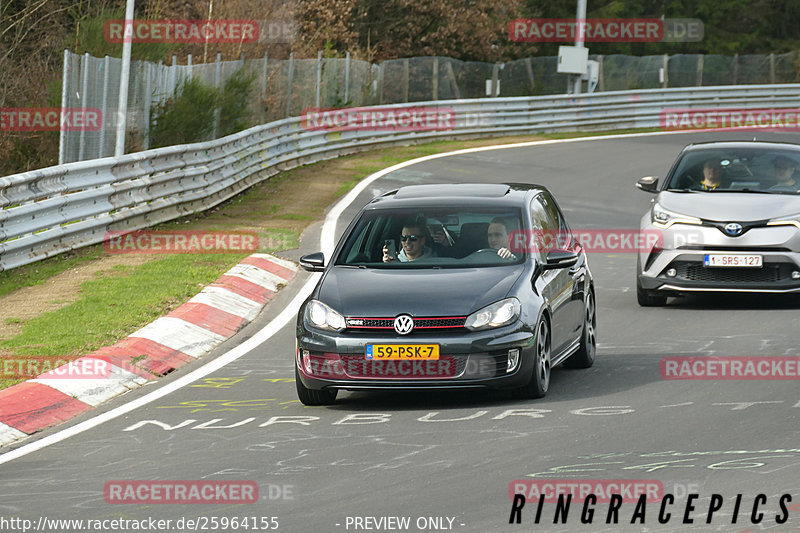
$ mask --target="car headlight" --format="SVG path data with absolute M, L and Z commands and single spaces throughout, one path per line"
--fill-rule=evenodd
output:
M 787 225 L 793 225 L 799 229 L 800 229 L 800 214 L 768 220 L 767 224 L 768 226 Z
M 503 326 L 511 323 L 519 318 L 521 310 L 521 306 L 519 302 L 516 298 L 507 298 L 487 306 L 473 313 L 466 318 L 465 327 L 471 330 L 477 330 L 493 328 Z
M 651 210 L 651 222 L 656 226 L 664 228 L 668 228 L 676 223 L 699 225 L 702 223 L 699 218 L 681 214 L 670 211 L 663 208 L 658 203 L 654 203 Z
M 339 313 L 321 302 L 316 300 L 311 300 L 305 308 L 304 317 L 304 324 L 318 328 L 339 331 L 343 330 L 346 326 L 344 317 Z

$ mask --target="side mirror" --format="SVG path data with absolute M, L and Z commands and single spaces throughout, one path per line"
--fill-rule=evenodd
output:
M 320 272 L 324 271 L 325 266 L 324 255 L 322 252 L 318 252 L 314 253 L 305 255 L 300 258 L 300 266 L 305 270 L 311 272 Z
M 647 176 L 639 179 L 636 184 L 637 188 L 643 191 L 654 194 L 658 192 L 658 186 L 659 178 L 655 176 Z
M 542 266 L 543 270 L 559 269 L 569 267 L 575 265 L 578 261 L 580 257 L 579 252 L 564 250 L 554 250 L 547 253 L 545 262 Z

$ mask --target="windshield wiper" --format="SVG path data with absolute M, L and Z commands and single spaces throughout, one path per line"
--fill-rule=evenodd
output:
M 670 189 L 666 189 L 666 191 L 671 192 L 678 192 L 682 193 L 691 192 L 697 192 L 699 191 L 695 189 L 683 188 L 668 188 Z

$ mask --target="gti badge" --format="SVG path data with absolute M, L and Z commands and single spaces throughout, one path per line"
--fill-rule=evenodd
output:
M 725 233 L 731 236 L 737 236 L 741 234 L 743 229 L 742 225 L 738 223 L 733 222 L 725 225 L 724 228 Z
M 397 333 L 403 335 L 410 333 L 414 327 L 414 323 L 412 317 L 408 315 L 400 315 L 394 319 L 394 328 Z

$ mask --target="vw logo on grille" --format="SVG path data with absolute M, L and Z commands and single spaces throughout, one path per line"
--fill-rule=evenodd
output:
M 733 222 L 725 225 L 724 228 L 725 233 L 731 236 L 737 236 L 741 234 L 743 229 L 742 225 L 738 223 Z
M 414 324 L 412 317 L 409 315 L 401 315 L 396 317 L 394 321 L 394 328 L 397 333 L 403 335 L 410 333 L 413 330 Z

